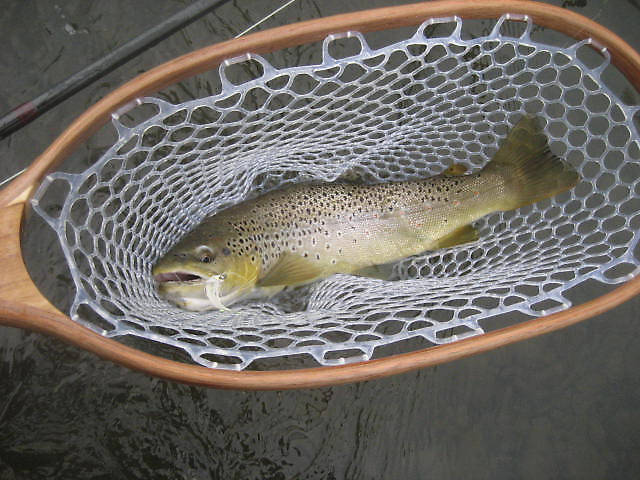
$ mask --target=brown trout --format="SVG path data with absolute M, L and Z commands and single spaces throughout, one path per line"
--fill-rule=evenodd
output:
M 424 180 L 361 185 L 351 183 L 299 184 L 268 193 L 210 216 L 172 248 L 152 269 L 161 295 L 181 307 L 190 310 L 224 309 L 243 299 L 270 296 L 288 286 L 299 286 L 337 273 L 358 274 L 370 267 L 395 261 L 423 252 L 475 240 L 478 236 L 470 223 L 492 212 L 512 210 L 545 199 L 572 188 L 579 180 L 579 175 L 567 164 L 552 154 L 535 118 L 525 116 L 511 131 L 492 160 L 478 173 L 465 175 L 451 174 L 455 169 Z

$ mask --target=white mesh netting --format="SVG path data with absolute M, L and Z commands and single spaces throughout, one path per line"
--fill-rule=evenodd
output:
M 57 231 L 77 289 L 70 316 L 107 336 L 134 335 L 182 348 L 198 363 L 213 367 L 243 369 L 255 359 L 305 353 L 324 365 L 371 358 L 376 347 L 419 336 L 437 345 L 484 332 L 479 322 L 513 310 L 535 317 L 570 307 L 563 293 L 588 279 L 617 284 L 637 274 L 640 151 L 634 119 L 639 107 L 625 105 L 600 78 L 609 61 L 606 50 L 599 66 L 589 68 L 577 53 L 591 42 L 587 41 L 561 48 L 531 40 L 529 18 L 521 36 L 502 36 L 503 16 L 486 37 L 462 39 L 462 21 L 457 18 L 426 21 L 410 39 L 373 51 L 358 32 L 330 36 L 323 44 L 323 64 L 277 70 L 255 54 L 225 62 L 220 69 L 222 93 L 176 105 L 154 98 L 142 98 L 136 103 L 156 108 L 154 116 L 128 128 L 113 114 L 119 140 L 96 163 L 82 174 L 51 173 L 34 198 L 34 206 Z M 191 312 L 178 309 L 157 296 L 150 271 L 157 259 L 206 215 L 293 181 L 331 181 L 356 172 L 366 181 L 402 180 L 438 174 L 453 163 L 463 163 L 475 172 L 490 159 L 500 141 L 525 111 L 543 118 L 553 151 L 578 169 L 583 180 L 573 191 L 516 211 L 493 214 L 477 222 L 481 239 L 474 243 L 412 257 L 395 264 L 391 282 L 340 274 L 269 302 L 248 304 L 226 312 Z M 70 190 L 57 219 L 45 213 L 40 202 L 52 181 L 68 182 Z M 229 65 L 250 59 L 261 64 L 262 76 L 239 85 L 232 84 L 224 74 Z M 338 59 L 330 55 L 330 42 L 346 37 L 360 41 L 360 54 Z M 445 37 L 429 36 L 440 23 L 454 26 Z M 83 313 L 88 307 L 102 318 L 98 321 Z

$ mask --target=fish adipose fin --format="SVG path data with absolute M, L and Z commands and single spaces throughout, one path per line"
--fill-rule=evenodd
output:
M 459 228 L 438 240 L 435 248 L 446 248 L 474 241 L 479 238 L 478 231 L 470 224 Z
M 340 175 L 337 180 L 344 183 L 359 184 L 365 182 L 370 179 L 371 175 L 365 172 L 361 166 L 355 165 L 350 168 Z
M 466 175 L 468 172 L 468 167 L 465 165 L 461 163 L 454 163 L 446 169 L 443 173 L 444 175 L 451 176 L 459 176 Z
M 537 202 L 573 188 L 580 180 L 578 173 L 568 164 L 554 155 L 549 148 L 547 139 L 540 126 L 537 117 L 525 116 L 515 125 L 490 163 L 483 170 L 488 173 L 496 173 L 504 176 L 507 189 L 505 210 L 514 209 Z
M 299 255 L 288 253 L 284 253 L 273 267 L 268 272 L 265 277 L 258 281 L 257 287 L 286 286 L 303 285 L 323 276 L 323 269 L 315 264 Z

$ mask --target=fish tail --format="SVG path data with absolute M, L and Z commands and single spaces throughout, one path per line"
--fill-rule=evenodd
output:
M 573 188 L 580 180 L 579 174 L 567 163 L 556 156 L 550 151 L 546 137 L 541 128 L 537 118 L 530 116 L 525 116 L 515 125 L 492 160 L 484 169 L 488 173 L 498 173 L 505 179 L 506 193 L 504 210 L 514 209 L 537 202 Z

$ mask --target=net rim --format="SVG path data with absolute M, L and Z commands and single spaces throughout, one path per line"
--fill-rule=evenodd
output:
M 47 172 L 54 168 L 88 137 L 110 119 L 112 112 L 117 112 L 136 98 L 217 66 L 224 60 L 249 52 L 261 53 L 319 40 L 332 33 L 350 30 L 365 32 L 416 25 L 432 18 L 449 17 L 453 14 L 463 18 L 494 18 L 509 14 L 509 20 L 524 20 L 528 15 L 534 23 L 560 31 L 579 40 L 592 37 L 594 49 L 606 48 L 611 54 L 612 63 L 640 90 L 640 55 L 613 32 L 581 15 L 555 6 L 523 0 L 505 2 L 500 0 L 467 2 L 458 0 L 444 0 L 435 2 L 390 7 L 334 16 L 284 26 L 203 48 L 168 62 L 139 76 L 117 89 L 78 117 L 25 172 L 0 193 L 0 203 L 5 209 L 5 224 L 0 224 L 1 232 L 14 245 L 1 256 L 30 281 L 22 260 L 19 237 L 22 220 L 27 209 L 25 202 Z M 0 315 L 6 324 L 52 334 L 119 364 L 157 376 L 186 383 L 223 388 L 254 389 L 284 389 L 314 387 L 378 378 L 457 359 L 562 328 L 604 312 L 640 293 L 640 277 L 631 279 L 611 292 L 559 313 L 541 317 L 475 337 L 417 351 L 348 365 L 262 372 L 217 370 L 164 359 L 128 347 L 91 331 L 73 321 L 50 305 L 31 282 L 31 293 L 18 300 L 10 293 L 15 284 L 13 275 L 2 274 L 0 282 Z

